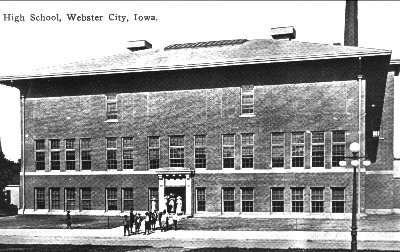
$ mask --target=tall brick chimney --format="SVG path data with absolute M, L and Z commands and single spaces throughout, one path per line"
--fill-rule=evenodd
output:
M 346 0 L 345 19 L 344 43 L 344 46 L 358 46 L 358 5 L 357 1 L 354 1 Z

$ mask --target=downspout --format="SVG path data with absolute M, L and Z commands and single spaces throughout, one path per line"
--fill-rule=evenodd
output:
M 24 163 L 25 157 L 24 153 L 25 147 L 25 98 L 23 94 L 21 97 L 21 156 L 22 176 L 22 215 L 24 215 L 25 209 L 25 161 Z

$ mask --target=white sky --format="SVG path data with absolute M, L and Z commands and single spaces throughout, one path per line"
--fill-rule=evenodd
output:
M 243 39 L 270 38 L 271 27 L 294 26 L 297 32 L 296 40 L 301 41 L 330 44 L 340 41 L 343 45 L 345 1 L 299 1 L 295 2 L 283 1 L 220 1 L 202 1 L 198 2 L 188 1 L 159 1 L 155 2 L 145 1 L 125 1 L 121 2 L 111 1 L 35 2 L 7 2 L 1 1 L 0 6 L 0 76 L 17 72 L 127 52 L 125 45 L 126 41 L 144 39 L 152 43 L 153 48 L 161 48 L 171 44 L 245 38 Z M 358 6 L 359 34 L 359 46 L 393 50 L 392 58 L 400 60 L 400 33 L 398 29 L 400 18 L 400 1 L 359 1 Z M 20 156 L 20 121 L 19 91 L 0 84 L 0 134 L 3 150 L 7 158 L 16 161 Z M 103 15 L 103 22 L 72 22 L 67 20 L 66 14 Z M 30 14 L 59 15 L 61 22 L 52 22 L 30 21 Z M 4 21 L 4 14 L 22 15 L 26 18 L 24 22 Z M 134 21 L 134 14 L 157 17 L 157 22 Z M 109 21 L 109 14 L 126 15 L 130 22 Z

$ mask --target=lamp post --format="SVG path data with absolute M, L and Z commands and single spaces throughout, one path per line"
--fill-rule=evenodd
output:
M 364 159 L 363 164 L 366 167 L 370 165 L 372 163 L 366 157 L 362 157 L 358 156 L 358 154 L 360 150 L 360 146 L 357 142 L 353 142 L 350 146 L 349 148 L 353 155 L 354 156 L 348 157 L 344 157 L 345 159 L 349 159 L 351 160 L 351 164 L 353 168 L 353 188 L 352 211 L 352 221 L 351 234 L 352 238 L 351 243 L 351 250 L 352 252 L 356 252 L 357 250 L 357 173 L 356 169 L 360 164 L 360 159 Z M 342 159 L 339 163 L 340 166 L 344 167 L 347 165 L 347 161 Z

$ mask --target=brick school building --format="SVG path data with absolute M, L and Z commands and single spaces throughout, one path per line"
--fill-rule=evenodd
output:
M 348 146 L 355 141 L 361 145 L 360 156 L 369 158 L 372 163 L 369 167 L 359 167 L 359 197 L 361 214 L 400 212 L 400 176 L 394 165 L 393 149 L 394 119 L 394 77 L 398 72 L 398 62 L 391 61 L 391 51 L 356 47 L 299 42 L 294 39 L 294 29 L 290 27 L 277 32 L 274 39 L 243 39 L 176 44 L 154 50 L 147 41 L 130 42 L 128 53 L 39 70 L 21 75 L 1 77 L 0 83 L 18 88 L 21 93 L 22 155 L 20 212 L 26 214 L 62 214 L 68 210 L 73 214 L 102 215 L 124 215 L 132 209 L 144 212 L 152 208 L 176 211 L 178 197 L 182 198 L 182 210 L 187 215 L 253 215 L 271 217 L 347 218 L 351 215 L 353 169 L 349 161 L 344 168 L 338 164 L 346 156 L 352 156 Z

